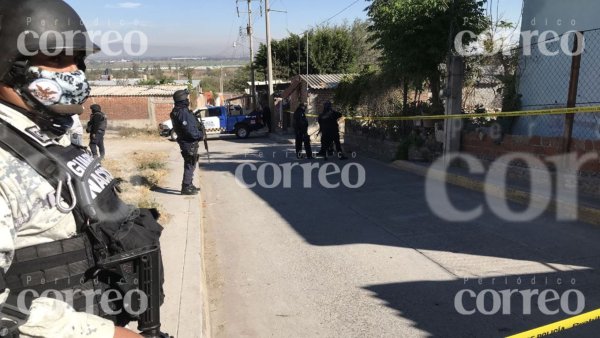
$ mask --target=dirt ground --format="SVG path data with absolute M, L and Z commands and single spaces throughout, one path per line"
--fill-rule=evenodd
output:
M 179 151 L 177 143 L 169 141 L 167 138 L 163 138 L 158 136 L 154 137 L 145 136 L 133 137 L 123 137 L 115 133 L 109 133 L 105 136 L 106 160 L 120 160 L 127 161 L 127 157 L 136 152 L 162 152 L 169 153 L 173 151 Z M 84 140 L 86 145 L 90 141 Z

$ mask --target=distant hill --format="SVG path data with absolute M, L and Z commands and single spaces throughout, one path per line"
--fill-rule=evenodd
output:
M 94 55 L 91 59 L 99 59 L 104 60 L 109 59 L 113 60 L 126 59 L 155 58 L 196 58 L 201 57 L 217 59 L 226 58 L 232 58 L 232 53 L 231 52 L 220 55 L 216 54 L 216 53 L 224 51 L 222 46 L 215 46 L 212 49 L 210 45 L 202 46 L 182 46 L 152 45 L 149 46 L 144 54 L 140 56 L 125 54 L 125 49 L 122 43 L 112 43 L 107 47 L 116 55 L 107 55 L 107 50 Z M 130 50 L 136 53 L 142 50 L 139 44 L 134 44 L 130 46 Z

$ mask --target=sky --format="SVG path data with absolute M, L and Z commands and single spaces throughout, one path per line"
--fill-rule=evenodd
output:
M 91 1 L 87 0 L 66 0 L 80 14 L 89 31 L 95 31 L 100 38 L 105 35 L 107 39 L 117 39 L 115 34 L 110 35 L 106 32 L 117 31 L 124 37 L 128 34 L 134 41 L 139 41 L 140 31 L 148 40 L 148 49 L 144 56 L 215 56 L 231 58 L 249 56 L 249 41 L 247 37 L 241 36 L 239 32 L 244 32 L 248 21 L 247 0 L 239 0 L 239 18 L 235 0 L 126 0 Z M 364 0 L 270 0 L 271 16 L 271 33 L 273 39 L 282 39 L 291 33 L 300 34 L 310 28 L 324 23 L 339 24 L 357 19 L 367 20 L 367 15 L 364 10 L 370 2 Z M 501 17 L 516 22 L 520 20 L 522 0 L 489 0 L 487 6 L 495 17 Z M 265 25 L 264 12 L 264 0 L 254 0 L 252 3 L 254 31 L 254 47 L 266 41 Z M 132 46 L 133 51 L 140 50 Z

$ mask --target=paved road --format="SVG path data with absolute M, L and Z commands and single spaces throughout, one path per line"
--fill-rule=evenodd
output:
M 528 299 L 518 292 L 495 305 L 492 291 L 486 291 L 483 311 L 490 311 L 500 305 L 511 314 L 485 315 L 478 311 L 471 315 L 459 315 L 455 303 L 455 295 L 465 288 L 478 294 L 484 290 L 555 290 L 560 296 L 570 289 L 577 289 L 585 298 L 584 311 L 600 308 L 600 277 L 598 273 L 600 250 L 600 229 L 580 223 L 557 223 L 551 214 L 527 223 L 511 223 L 500 220 L 487 209 L 482 217 L 470 223 L 453 223 L 441 220 L 432 213 L 425 199 L 423 178 L 394 169 L 382 163 L 359 156 L 349 163 L 358 163 L 366 169 L 366 183 L 358 189 L 341 188 L 325 189 L 314 174 L 311 188 L 303 188 L 304 174 L 297 167 L 292 170 L 291 188 L 244 188 L 237 183 L 233 175 L 240 164 L 301 163 L 285 153 L 293 149 L 288 145 L 274 143 L 265 137 L 246 140 L 212 140 L 213 163 L 202 165 L 201 178 L 203 192 L 205 245 L 213 337 L 498 337 L 513 334 L 569 317 L 562 309 L 555 315 L 543 315 L 533 295 L 532 314 L 527 314 Z M 449 190 L 454 204 L 466 210 L 484 201 L 483 195 L 451 186 Z M 590 324 L 557 336 L 572 337 L 594 337 L 600 325 Z M 571 291 L 563 307 L 572 312 L 580 302 Z M 464 304 L 466 310 L 476 309 L 475 299 L 466 296 Z M 257 179 L 247 167 L 243 178 L 250 183 Z M 548 301 L 548 310 L 560 309 L 560 301 Z M 331 161 L 342 166 L 348 162 Z

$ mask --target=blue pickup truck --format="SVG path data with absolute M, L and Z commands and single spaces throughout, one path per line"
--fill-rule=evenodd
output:
M 263 122 L 261 113 L 255 112 L 245 115 L 240 106 L 209 106 L 193 112 L 204 125 L 208 135 L 233 134 L 242 139 L 247 138 L 253 132 L 261 129 L 265 127 Z M 173 129 L 171 120 L 167 120 L 159 124 L 159 131 L 161 136 L 166 137 L 170 137 L 172 141 L 177 139 L 177 135 Z

